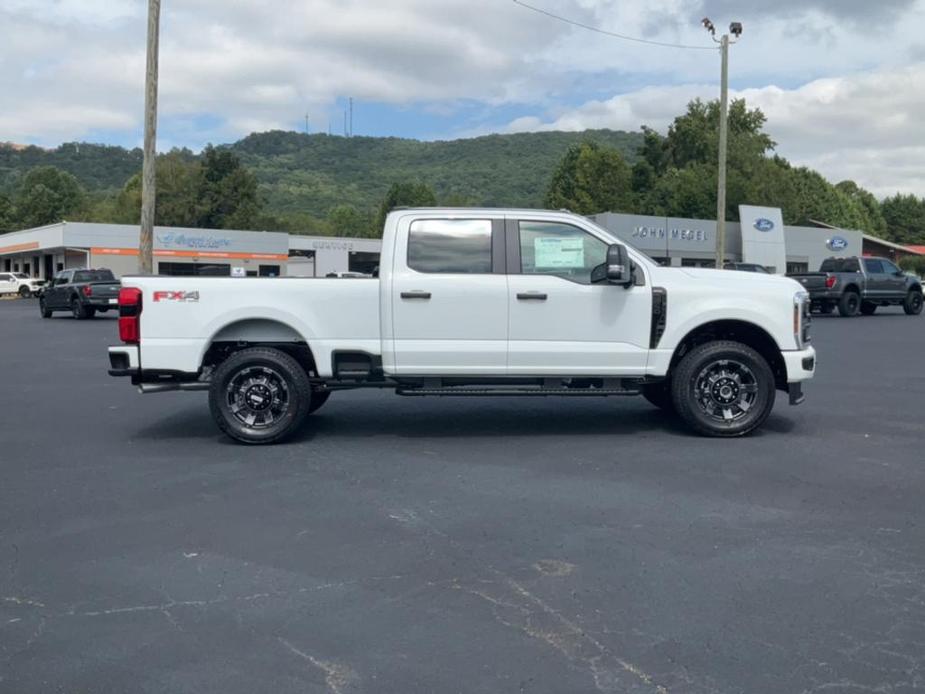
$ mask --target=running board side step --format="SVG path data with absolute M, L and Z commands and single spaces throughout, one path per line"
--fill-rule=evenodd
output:
M 144 394 L 179 391 L 205 391 L 209 389 L 211 383 L 200 381 L 192 382 L 174 382 L 152 383 L 143 383 L 138 385 L 139 392 Z
M 395 390 L 397 394 L 403 396 L 462 396 L 477 397 L 500 396 L 553 396 L 586 397 L 631 396 L 641 395 L 641 391 L 637 389 L 573 388 L 483 388 L 448 387 L 444 388 L 400 388 Z

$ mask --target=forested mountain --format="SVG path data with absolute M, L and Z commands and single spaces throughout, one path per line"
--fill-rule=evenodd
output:
M 334 206 L 349 204 L 362 211 L 376 210 L 391 184 L 400 181 L 421 181 L 431 185 L 441 202 L 511 206 L 541 205 L 553 170 L 571 145 L 588 140 L 617 149 L 632 163 L 642 142 L 641 133 L 594 130 L 574 133 L 557 132 L 496 135 L 459 140 L 430 142 L 396 138 L 346 137 L 276 131 L 254 134 L 228 146 L 257 178 L 265 214 L 287 218 L 295 215 L 323 219 Z M 30 168 L 51 165 L 74 175 L 90 194 L 120 190 L 141 167 L 141 150 L 70 142 L 50 151 L 31 146 L 20 151 L 0 145 L 0 192 L 12 192 Z M 177 152 L 181 158 L 196 158 L 191 152 Z

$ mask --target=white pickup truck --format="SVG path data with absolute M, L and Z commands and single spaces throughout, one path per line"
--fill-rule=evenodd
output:
M 796 281 L 781 277 L 740 272 L 662 267 L 585 218 L 564 212 L 490 209 L 404 209 L 391 212 L 385 224 L 379 277 L 371 279 L 124 277 L 120 298 L 120 345 L 109 349 L 112 376 L 130 377 L 142 392 L 208 390 L 211 411 L 219 427 L 234 439 L 249 444 L 273 443 L 290 435 L 337 390 L 386 387 L 404 396 L 607 396 L 644 395 L 652 404 L 677 413 L 696 433 L 721 437 L 741 436 L 761 425 L 771 413 L 777 389 L 788 392 L 791 405 L 803 402 L 802 383 L 813 377 L 816 353 L 810 344 L 808 296 Z

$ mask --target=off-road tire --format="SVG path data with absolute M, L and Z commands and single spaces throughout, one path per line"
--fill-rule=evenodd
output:
M 78 298 L 74 297 L 71 300 L 70 305 L 71 313 L 76 320 L 83 320 L 92 317 L 92 315 L 86 306 L 80 302 Z
M 679 416 L 698 434 L 713 437 L 740 437 L 752 432 L 766 421 L 774 406 L 776 394 L 776 386 L 774 374 L 765 359 L 751 347 L 734 341 L 714 341 L 693 348 L 680 361 L 672 374 L 671 385 L 672 400 Z M 715 369 L 722 373 L 725 369 L 736 370 L 733 364 L 750 376 L 749 391 L 744 387 L 735 390 L 746 394 L 741 397 L 754 396 L 752 401 L 742 413 L 729 420 L 708 413 L 704 402 L 704 391 L 701 387 L 705 374 Z M 716 387 L 721 387 L 726 379 L 719 379 Z M 738 405 L 733 405 L 730 411 L 739 409 Z
M 32 297 L 32 293 L 31 289 L 27 286 L 22 286 L 18 291 L 20 298 L 27 299 Z
M 846 291 L 839 300 L 838 307 L 839 314 L 843 317 L 853 317 L 857 315 L 861 306 L 861 301 L 860 296 L 857 292 L 851 291 Z
M 313 397 L 311 385 L 306 371 L 294 358 L 276 348 L 254 347 L 233 354 L 218 366 L 213 374 L 209 392 L 210 411 L 218 426 L 227 435 L 238 442 L 254 445 L 263 445 L 281 442 L 298 431 L 311 409 Z M 246 399 L 253 389 L 263 389 L 255 396 L 258 400 L 267 395 L 272 403 L 262 411 L 272 413 L 279 394 L 279 405 L 285 409 L 269 423 L 258 427 L 255 420 L 249 425 L 241 420 L 256 412 L 248 406 L 240 408 L 242 402 L 253 402 Z M 255 383 L 248 386 L 249 381 L 265 379 L 267 384 Z
M 913 289 L 908 292 L 903 302 L 903 306 L 904 312 L 908 315 L 921 315 L 923 308 L 923 296 L 922 292 Z
M 47 319 L 51 318 L 53 312 L 49 309 L 47 307 L 44 297 L 40 297 L 39 302 L 39 308 L 42 318 Z

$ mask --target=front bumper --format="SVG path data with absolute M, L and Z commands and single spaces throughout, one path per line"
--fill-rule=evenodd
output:
M 802 389 L 803 382 L 812 379 L 815 373 L 816 363 L 816 350 L 810 346 L 802 350 L 782 352 L 787 374 L 787 390 L 790 396 L 790 405 L 800 405 L 805 399 Z

